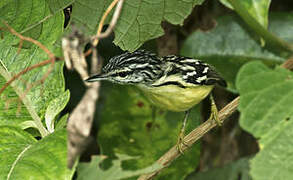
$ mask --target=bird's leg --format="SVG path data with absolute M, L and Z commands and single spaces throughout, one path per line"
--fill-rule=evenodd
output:
M 213 119 L 214 119 L 219 127 L 220 125 L 221 127 L 222 123 L 219 119 L 217 106 L 216 105 L 214 99 L 212 95 L 210 95 L 211 107 L 211 111 L 210 116 L 208 120 Z
M 187 121 L 190 111 L 191 110 L 187 110 L 185 113 L 185 114 L 182 125 L 178 138 L 177 145 L 177 150 L 181 153 L 183 154 L 182 145 L 188 146 L 184 141 L 184 137 L 185 133 L 184 135 L 185 128 Z

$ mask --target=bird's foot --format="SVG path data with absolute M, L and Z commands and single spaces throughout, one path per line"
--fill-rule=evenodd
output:
M 176 146 L 178 151 L 182 154 L 184 154 L 183 150 L 183 146 L 189 147 L 188 146 L 188 145 L 184 140 L 184 131 L 181 131 L 178 137 L 178 140 Z
M 211 119 L 215 120 L 215 121 L 219 127 L 220 125 L 221 127 L 222 123 L 219 118 L 218 114 L 218 110 L 213 98 L 211 98 L 211 113 L 209 119 L 209 120 Z

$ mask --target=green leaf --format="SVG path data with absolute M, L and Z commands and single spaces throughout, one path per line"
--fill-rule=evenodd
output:
M 114 43 L 124 50 L 133 51 L 141 46 L 146 41 L 163 35 L 163 30 L 160 23 L 165 20 L 173 24 L 183 24 L 183 20 L 190 14 L 194 6 L 200 4 L 205 0 L 152 0 L 146 1 L 128 0 L 124 2 L 122 11 L 114 31 L 115 35 Z M 87 0 L 77 0 L 73 5 L 73 9 L 71 17 L 75 25 L 82 29 L 88 34 L 92 35 L 96 33 L 98 24 L 105 10 L 112 1 L 112 0 L 101 1 Z M 106 21 L 109 22 L 110 18 Z
M 260 142 L 261 150 L 250 163 L 251 167 L 250 173 L 254 180 L 262 180 L 285 179 L 293 179 L 293 166 L 292 159 L 290 158 L 293 152 L 293 146 L 292 142 L 293 132 L 293 116 L 291 116 L 290 120 L 281 122 L 272 129 L 266 136 L 262 138 Z
M 64 108 L 68 102 L 70 97 L 70 93 L 68 89 L 67 91 L 66 91 L 58 96 L 58 97 L 51 101 L 48 106 L 45 114 L 45 118 L 46 126 L 48 130 L 50 133 L 54 131 L 54 122 L 56 117 Z
M 150 104 L 142 95 L 138 90 L 133 87 L 119 86 L 110 84 L 106 84 L 101 91 L 106 93 L 101 96 L 102 103 L 104 108 L 101 111 L 100 128 L 98 137 L 102 152 L 106 154 L 110 159 L 114 158 L 115 151 L 122 154 L 128 154 L 132 156 L 139 156 L 140 158 L 132 161 L 132 163 L 127 164 L 127 167 L 133 169 L 140 169 L 150 165 L 177 143 L 177 139 L 182 122 L 184 113 L 180 113 L 168 112 L 161 110 L 156 111 L 155 123 L 152 123 L 152 108 Z M 198 144 L 193 147 L 181 157 L 176 160 L 173 164 L 160 174 L 162 176 L 158 179 L 163 179 L 170 176 L 170 180 L 176 180 L 183 179 L 185 175 L 193 171 L 197 165 L 200 152 L 199 146 Z M 187 124 L 186 133 L 197 126 L 200 121 L 199 108 L 194 108 L 189 118 L 189 122 Z
M 253 18 L 254 18 L 262 25 L 266 28 L 268 27 L 268 14 L 271 1 L 272 0 L 257 1 L 259 0 L 240 0 L 242 1 L 237 1 L 237 3 L 240 3 Z M 233 9 L 233 8 L 227 0 L 220 0 L 220 2 L 224 4 L 226 6 L 231 9 Z
M 252 180 L 251 176 L 249 174 L 249 159 L 247 158 L 243 158 L 228 164 L 222 167 L 216 168 L 211 169 L 204 172 L 195 172 L 189 175 L 185 180 L 214 180 L 216 176 L 217 178 L 215 179 L 220 180 L 234 180 L 238 179 L 245 180 Z
M 32 120 L 32 118 L 30 114 L 23 104 L 18 102 L 18 96 L 16 92 L 10 87 L 9 87 L 4 91 L 4 95 L 0 95 L 0 110 L 1 108 L 0 115 L 0 125 L 19 125 L 23 122 Z M 0 87 L 2 87 L 6 82 L 6 81 L 1 75 L 0 77 Z M 4 70 L 0 65 L 0 73 L 4 72 Z
M 241 97 L 239 108 L 240 112 L 241 110 L 240 124 L 244 129 L 253 134 L 257 138 L 262 136 L 269 132 L 275 126 L 282 121 L 293 116 L 293 112 L 292 108 L 293 102 L 293 94 L 292 90 L 293 86 L 293 73 L 289 71 L 282 68 L 277 68 L 274 70 L 268 69 L 265 65 L 258 62 L 253 62 L 255 63 L 250 63 L 244 66 L 240 71 L 237 78 L 237 89 L 239 90 Z
M 67 179 L 71 179 L 72 173 L 67 169 L 66 160 L 67 153 L 66 150 L 66 134 L 65 130 L 56 132 L 50 135 L 39 141 L 37 141 L 29 134 L 18 128 L 10 126 L 0 126 L 0 179 Z
M 37 129 L 38 127 L 36 123 L 34 122 L 36 121 L 25 121 L 21 123 L 20 126 L 22 129 L 33 128 Z
M 270 69 L 260 62 L 252 62 L 242 67 L 237 78 L 237 87 L 240 93 L 240 100 L 239 109 L 241 113 L 240 120 L 240 126 L 257 138 L 260 138 L 259 142 L 260 152 L 251 161 L 251 169 L 250 173 L 254 179 L 258 180 L 263 179 L 292 179 L 293 175 L 292 160 L 289 158 L 293 152 L 293 145 L 291 140 L 293 136 L 293 125 L 292 121 L 293 117 L 293 111 L 291 107 L 293 106 L 293 94 L 292 90 L 293 86 L 293 73 L 283 68 L 278 67 L 274 69 Z
M 45 0 L 36 0 L 18 1 L 4 0 L 0 5 L 0 21 L 1 19 L 0 25 L 3 26 L 2 21 L 6 22 L 18 32 L 23 35 L 28 36 L 40 41 L 44 44 L 49 44 L 55 42 L 57 38 L 54 36 L 61 33 L 62 32 L 63 24 L 63 16 L 63 8 L 59 7 L 58 11 L 55 11 L 54 14 L 51 14 L 49 6 Z M 16 45 L 19 41 L 19 39 L 14 37 L 11 33 L 4 31 L 4 40 L 7 44 L 12 45 Z M 55 6 L 57 9 L 58 5 Z
M 100 168 L 101 164 L 105 159 L 107 157 L 103 156 L 93 156 L 91 162 L 89 163 L 80 163 L 77 169 L 78 171 L 78 180 L 94 180 L 98 179 L 109 180 L 118 180 L 131 177 L 149 173 L 153 172 L 158 169 L 162 166 L 158 164 L 154 164 L 150 166 L 143 169 L 137 170 L 123 170 L 122 167 L 122 161 L 130 160 L 133 159 L 137 159 L 137 157 L 133 157 L 125 155 L 120 154 L 116 154 L 116 155 L 118 159 L 113 160 L 112 164 L 113 164 L 111 167 L 105 170 Z
M 45 136 L 47 133 L 41 122 L 44 116 L 46 110 L 51 100 L 55 99 L 58 95 L 64 92 L 63 62 L 57 62 L 53 67 L 46 66 L 40 67 L 26 73 L 13 83 L 4 93 L 0 95 L 0 99 L 5 101 L 0 102 L 0 109 L 6 109 L 6 111 L 0 113 L 0 125 L 26 126 L 29 124 L 21 124 L 26 121 L 34 121 L 42 136 Z M 2 21 L 6 22 L 18 32 L 36 39 L 49 49 L 55 53 L 59 53 L 61 50 L 53 45 L 63 32 L 63 28 L 64 18 L 61 6 L 55 5 L 59 7 L 59 11 L 52 14 L 46 1 L 31 0 L 27 1 L 9 1 L 7 0 L 0 3 L 0 27 L 5 27 Z M 31 43 L 25 42 L 30 46 L 23 46 L 19 54 L 17 53 L 19 40 L 17 37 L 6 31 L 0 31 L 4 33 L 4 39 L 0 41 L 0 83 L 1 87 L 17 73 L 32 65 L 48 59 L 48 55 L 39 48 Z M 25 94 L 27 88 L 43 78 L 48 73 L 49 69 L 53 70 L 45 80 L 44 83 L 34 86 Z
M 68 118 L 69 116 L 69 114 L 65 114 L 65 115 L 60 118 L 60 119 L 56 124 L 56 130 L 58 130 L 66 127 Z
M 63 11 L 63 9 L 64 9 L 68 6 L 72 4 L 75 1 L 73 0 L 60 0 L 62 1 L 58 0 L 46 0 L 45 2 L 48 4 L 52 14 L 57 13 L 55 12 Z
M 190 35 L 184 43 L 181 52 L 182 55 L 201 59 L 215 66 L 215 67 L 223 76 L 228 83 L 229 87 L 233 89 L 235 88 L 235 77 L 240 67 L 246 62 L 254 60 L 261 60 L 267 64 L 279 64 L 285 60 L 284 55 L 279 54 L 262 47 L 254 37 L 254 35 L 246 29 L 244 25 L 239 18 L 232 16 L 225 16 L 219 18 L 217 21 L 217 26 L 212 30 L 207 32 L 197 31 Z M 293 17 L 292 13 L 276 13 L 271 15 L 271 17 L 269 29 L 285 40 L 293 42 L 293 37 L 292 33 L 293 27 Z

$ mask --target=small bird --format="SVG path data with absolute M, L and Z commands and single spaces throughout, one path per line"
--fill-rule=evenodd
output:
M 223 86 L 227 86 L 225 80 L 209 65 L 199 60 L 191 58 L 172 55 L 161 57 L 144 50 L 138 50 L 134 52 L 128 52 L 111 58 L 100 74 L 94 75 L 84 81 L 91 82 L 106 80 L 120 84 L 127 84 L 134 85 L 141 89 L 153 104 L 158 107 L 172 111 L 179 112 L 185 112 L 184 118 L 178 139 L 177 148 L 182 154 L 182 146 L 187 144 L 183 141 L 184 135 L 184 131 L 190 110 L 194 106 L 200 102 L 209 95 L 211 91 L 216 84 Z M 212 97 L 211 98 L 211 113 L 210 118 L 215 119 L 219 123 L 216 106 Z

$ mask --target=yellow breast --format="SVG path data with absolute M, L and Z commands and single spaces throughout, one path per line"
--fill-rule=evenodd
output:
M 140 88 L 146 95 L 154 105 L 164 109 L 167 109 L 173 111 L 185 111 L 189 109 L 200 102 L 201 101 L 210 93 L 214 86 L 213 85 L 203 86 L 204 85 L 198 86 L 194 86 L 183 88 L 181 88 L 175 85 L 170 85 L 166 86 L 156 87 L 151 87 L 141 86 Z

